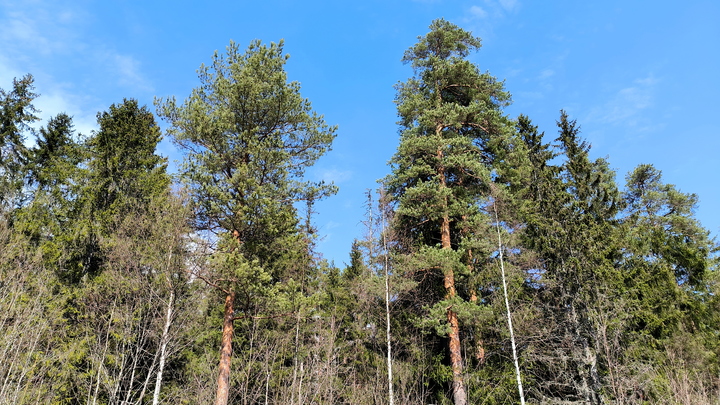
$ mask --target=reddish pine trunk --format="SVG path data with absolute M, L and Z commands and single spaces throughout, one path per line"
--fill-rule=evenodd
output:
M 449 341 L 449 349 L 451 365 L 453 376 L 453 403 L 456 405 L 467 405 L 466 394 L 462 374 L 463 370 L 460 339 L 460 330 L 457 315 L 452 309 L 452 307 L 448 307 L 447 312 L 447 318 L 450 326 Z M 456 294 L 454 273 L 451 269 L 446 271 L 444 279 L 444 285 L 447 293 L 446 298 L 454 298 Z M 443 249 L 451 249 L 450 240 L 450 222 L 448 217 L 444 217 L 441 228 L 441 240 Z
M 447 318 L 450 326 L 449 341 L 449 350 L 451 365 L 453 376 L 453 401 L 454 405 L 467 405 L 467 397 L 462 374 L 463 370 L 460 339 L 460 331 L 458 318 L 456 313 L 452 309 L 450 305 L 447 310 Z M 441 228 L 441 243 L 443 249 L 451 250 L 450 219 L 446 211 L 442 219 Z M 453 299 L 456 295 L 454 273 L 452 269 L 447 269 L 444 278 L 444 286 L 446 290 L 446 299 Z M 441 189 L 446 188 L 446 180 L 444 167 L 440 167 L 439 171 L 440 185 Z M 438 154 L 439 159 L 442 159 L 443 153 L 439 149 Z M 443 208 L 447 209 L 447 202 L 446 200 Z
M 216 400 L 216 405 L 227 405 L 229 396 L 229 388 L 230 366 L 232 351 L 232 341 L 234 329 L 233 325 L 234 317 L 234 308 L 235 293 L 231 291 L 227 295 L 225 301 L 223 327 L 221 350 L 221 355 L 219 369 L 218 384 Z

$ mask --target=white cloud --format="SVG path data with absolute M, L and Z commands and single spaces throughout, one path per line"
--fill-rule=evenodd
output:
M 47 56 L 66 53 L 73 50 L 79 39 L 78 30 L 82 28 L 83 12 L 65 9 L 55 3 L 39 1 L 37 2 L 10 2 L 0 5 L 0 45 L 2 45 L 2 53 L 26 57 L 37 55 Z
M 476 6 L 472 6 L 469 11 L 471 15 L 475 17 L 476 18 L 482 19 L 486 18 L 488 14 L 482 7 Z
M 141 62 L 133 54 L 126 54 L 99 42 L 95 35 L 88 34 L 93 17 L 78 4 L 70 2 L 54 2 L 47 0 L 27 0 L 23 2 L 0 1 L 0 78 L 8 82 L 0 83 L 0 87 L 11 85 L 11 78 L 30 73 L 35 77 L 37 91 L 41 95 L 34 103 L 42 112 L 41 116 L 44 120 L 61 112 L 73 115 L 77 130 L 87 135 L 94 126 L 96 112 L 106 109 L 110 103 L 102 100 L 104 96 L 103 91 L 108 88 L 119 88 L 124 93 L 152 92 L 152 86 L 143 73 Z M 87 85 L 94 82 L 98 85 Z
M 552 69 L 546 69 L 541 72 L 540 71 L 539 79 L 541 80 L 546 79 L 552 77 L 555 73 L 556 72 Z
M 484 0 L 484 6 L 474 5 L 469 8 L 468 12 L 470 16 L 470 19 L 486 19 L 490 17 L 495 18 L 502 18 L 507 14 L 516 11 L 520 5 L 518 0 Z
M 12 78 L 19 78 L 23 76 L 23 73 L 9 65 L 11 64 L 7 62 L 5 57 L 0 53 L 0 88 L 8 90 L 12 87 Z
M 324 231 L 328 231 L 333 229 L 342 227 L 342 224 L 338 222 L 333 221 L 329 221 L 325 223 L 322 228 Z
M 349 180 L 353 177 L 353 172 L 348 170 L 341 170 L 334 168 L 321 169 L 317 172 L 317 176 L 319 179 L 328 183 L 332 182 L 336 184 L 339 184 Z
M 33 103 L 40 111 L 41 125 L 45 125 L 50 118 L 64 112 L 72 116 L 75 132 L 85 136 L 89 136 L 93 130 L 97 129 L 95 112 L 91 112 L 78 106 L 82 100 L 76 100 L 76 96 L 61 89 L 55 88 L 45 92 Z
M 516 0 L 499 0 L 501 7 L 507 11 L 511 12 L 515 10 L 519 5 L 518 1 Z
M 646 77 L 634 80 L 631 86 L 624 87 L 616 92 L 609 101 L 602 105 L 591 110 L 589 119 L 603 124 L 620 125 L 636 128 L 649 128 L 645 123 L 643 116 L 644 111 L 650 108 L 654 105 L 654 101 L 655 87 L 660 81 L 651 74 Z
M 146 91 L 153 91 L 152 87 L 142 75 L 139 61 L 129 55 L 124 55 L 113 52 L 110 52 L 102 56 L 110 69 L 117 75 L 118 83 L 128 87 L 145 90 Z

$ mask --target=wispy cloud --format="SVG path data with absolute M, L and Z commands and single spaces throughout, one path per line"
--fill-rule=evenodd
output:
M 73 122 L 76 133 L 86 136 L 90 135 L 93 130 L 97 129 L 96 111 L 91 111 L 88 109 L 84 109 L 79 105 L 83 104 L 83 100 L 79 100 L 76 95 L 61 88 L 54 87 L 47 90 L 36 100 L 34 104 L 40 111 L 39 115 L 43 124 L 47 122 L 52 117 L 60 113 L 66 113 L 73 117 Z
M 638 129 L 647 128 L 647 124 L 643 118 L 643 112 L 654 105 L 654 101 L 655 88 L 659 81 L 653 74 L 649 74 L 648 76 L 634 80 L 631 85 L 618 90 L 615 93 L 606 103 L 591 110 L 590 116 L 587 119 L 603 124 L 610 125 L 621 125 Z
M 482 7 L 475 5 L 471 7 L 470 6 L 469 12 L 472 16 L 479 19 L 483 19 L 487 17 L 488 15 L 487 11 L 485 11 Z
M 505 10 L 509 12 L 515 11 L 519 6 L 519 2 L 516 0 L 499 0 L 499 3 L 501 7 Z
M 94 117 L 97 111 L 107 108 L 104 102 L 97 101 L 103 96 L 94 93 L 94 86 L 72 86 L 67 84 L 66 71 L 75 71 L 79 77 L 87 77 L 88 82 L 103 78 L 97 87 L 118 87 L 130 92 L 152 92 L 152 86 L 143 73 L 140 61 L 133 56 L 108 47 L 89 35 L 90 26 L 93 16 L 80 6 L 70 2 L 54 2 L 47 0 L 31 0 L 20 2 L 0 0 L 0 71 L 1 87 L 11 85 L 12 77 L 19 77 L 27 73 L 34 74 L 39 97 L 34 103 L 42 110 L 41 117 L 44 121 L 53 115 L 64 111 L 73 116 L 76 128 L 86 134 L 94 127 Z
M 501 18 L 510 13 L 513 13 L 519 9 L 520 5 L 519 0 L 484 0 L 482 5 L 474 5 L 469 8 L 468 12 L 470 19 L 483 20 L 490 18 Z
M 9 53 L 27 55 L 31 56 L 36 55 L 46 56 L 71 52 L 78 50 L 82 45 L 79 41 L 82 24 L 87 18 L 84 12 L 79 9 L 75 10 L 67 9 L 53 2 L 41 1 L 30 1 L 26 2 L 0 2 L 0 44 L 2 44 L 2 53 Z
M 552 69 L 546 69 L 542 71 L 541 71 L 539 75 L 539 79 L 542 80 L 547 79 L 555 75 L 555 71 Z
M 118 83 L 124 86 L 148 91 L 152 91 L 153 89 L 149 82 L 143 77 L 141 69 L 141 63 L 130 55 L 124 55 L 113 52 L 109 52 L 101 56 L 101 57 L 108 66 L 109 70 L 115 73 Z
M 328 183 L 332 182 L 336 184 L 340 184 L 349 180 L 353 177 L 353 172 L 348 170 L 341 170 L 333 167 L 331 168 L 318 169 L 316 175 L 319 179 Z

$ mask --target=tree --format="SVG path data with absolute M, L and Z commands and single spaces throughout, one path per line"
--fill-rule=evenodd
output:
M 657 386 L 644 388 L 643 396 L 660 399 L 663 390 L 674 391 L 673 384 L 687 379 L 678 375 L 692 375 L 690 382 L 694 389 L 702 387 L 705 382 L 698 380 L 697 370 L 707 370 L 707 359 L 716 341 L 708 325 L 716 325 L 714 318 L 715 308 L 712 278 L 718 246 L 693 215 L 698 199 L 696 195 L 679 192 L 674 185 L 663 183 L 661 171 L 649 164 L 641 164 L 626 176 L 627 185 L 623 197 L 627 205 L 623 213 L 623 255 L 620 264 L 624 274 L 624 296 L 632 310 L 626 316 L 626 327 L 621 335 L 627 367 L 632 370 L 644 368 L 644 358 L 652 357 L 655 363 L 669 368 L 656 379 Z M 689 356 L 687 346 L 701 349 Z
M 623 204 L 613 178 L 614 174 L 604 159 L 589 160 L 590 145 L 580 137 L 580 127 L 561 110 L 557 146 L 565 160 L 559 168 L 548 163 L 555 155 L 550 148 L 542 143 L 542 137 L 528 121 L 521 119 L 519 129 L 530 153 L 532 186 L 526 190 L 530 208 L 525 214 L 524 246 L 537 254 L 540 265 L 536 272 L 539 299 L 541 298 L 546 338 L 539 347 L 541 361 L 534 364 L 538 377 L 540 393 L 552 397 L 574 398 L 591 403 L 602 403 L 603 387 L 602 376 L 605 370 L 598 353 L 598 324 L 596 316 L 606 311 L 605 303 L 616 302 L 620 296 L 622 280 L 616 268 L 620 250 L 617 216 Z M 557 361 L 558 355 L 571 361 Z
M 101 249 L 101 239 L 113 232 L 112 225 L 114 220 L 131 211 L 142 211 L 153 198 L 165 194 L 170 186 L 170 178 L 166 171 L 167 166 L 166 159 L 154 153 L 162 135 L 153 115 L 145 105 L 141 107 L 135 99 L 124 99 L 122 104 L 112 104 L 108 111 L 97 113 L 99 128 L 86 142 L 88 161 L 80 182 L 74 216 L 76 220 L 72 234 L 67 236 L 65 243 L 69 250 L 65 277 L 70 281 L 76 281 L 86 275 L 97 275 L 102 266 L 104 254 Z
M 22 199 L 22 189 L 24 184 L 26 167 L 28 156 L 27 148 L 24 144 L 25 132 L 31 130 L 30 124 L 39 119 L 34 115 L 37 111 L 32 104 L 33 100 L 38 96 L 34 91 L 33 76 L 28 74 L 22 78 L 13 80 L 13 89 L 8 92 L 0 88 L 0 210 L 4 211 L 21 205 Z
M 488 185 L 492 180 L 492 167 L 498 157 L 498 147 L 508 135 L 509 120 L 502 114 L 502 108 L 509 104 L 510 98 L 503 85 L 488 73 L 481 73 L 476 65 L 465 59 L 470 52 L 480 48 L 480 39 L 441 18 L 431 24 L 429 33 L 405 53 L 402 61 L 413 66 L 415 76 L 397 87 L 397 100 L 401 138 L 397 153 L 392 159 L 392 173 L 385 182 L 396 207 L 394 226 L 400 237 L 401 250 L 409 255 L 412 268 L 406 271 L 427 282 L 443 281 L 440 285 L 419 285 L 416 294 L 420 290 L 435 314 L 443 313 L 447 324 L 447 342 L 452 373 L 452 394 L 455 405 L 467 404 L 466 386 L 463 375 L 459 313 L 474 310 L 478 306 L 471 300 L 475 289 L 468 281 L 474 269 L 472 255 L 482 255 L 480 245 L 485 244 L 477 239 L 479 229 L 489 224 L 480 207 L 481 198 L 488 195 Z
M 632 234 L 633 246 L 640 257 L 645 258 L 652 266 L 667 267 L 663 272 L 670 271 L 678 285 L 690 288 L 702 288 L 703 281 L 710 266 L 709 258 L 714 249 L 707 230 L 703 229 L 692 215 L 698 200 L 697 195 L 681 193 L 673 185 L 662 183 L 661 172 L 651 165 L 643 163 L 627 176 L 627 190 L 623 195 L 628 205 L 626 212 L 628 221 L 632 226 Z
M 215 52 L 211 66 L 202 66 L 199 70 L 200 85 L 181 106 L 173 98 L 156 101 L 159 112 L 172 125 L 168 131 L 179 146 L 187 152 L 182 174 L 193 200 L 196 230 L 215 232 L 220 243 L 213 272 L 204 279 L 223 294 L 225 299 L 217 404 L 227 404 L 234 321 L 241 311 L 247 316 L 256 316 L 257 305 L 264 286 L 291 278 L 292 257 L 302 250 L 295 203 L 302 200 L 313 200 L 334 193 L 334 187 L 323 184 L 313 184 L 303 180 L 304 170 L 315 162 L 330 147 L 336 128 L 328 126 L 312 109 L 309 101 L 301 97 L 299 82 L 288 82 L 284 67 L 289 56 L 283 54 L 283 43 L 266 45 L 254 40 L 243 54 L 236 43 L 231 42 L 223 56 Z
M 40 129 L 36 142 L 36 146 L 30 152 L 30 184 L 36 186 L 38 190 L 49 191 L 55 194 L 63 192 L 63 188 L 68 186 L 73 178 L 72 171 L 82 162 L 82 155 L 78 152 L 79 146 L 74 138 L 74 127 L 71 117 L 63 112 L 50 119 L 45 128 Z
M 63 242 L 67 237 L 67 232 L 74 224 L 74 216 L 77 212 L 76 206 L 83 170 L 78 167 L 84 161 L 85 151 L 81 144 L 76 141 L 71 117 L 62 113 L 50 119 L 46 126 L 39 129 L 35 146 L 28 151 L 28 187 L 32 194 L 32 200 L 18 211 L 16 227 L 27 236 L 35 245 L 39 246 L 47 263 L 54 267 L 60 260 L 62 254 Z
M 135 208 L 148 204 L 153 197 L 164 193 L 169 187 L 170 179 L 166 172 L 167 166 L 166 159 L 154 153 L 163 135 L 151 112 L 144 106 L 140 107 L 136 99 L 124 99 L 122 104 L 112 104 L 108 111 L 96 114 L 100 129 L 88 141 L 91 159 L 88 165 L 90 176 L 88 197 L 94 211 L 103 216 L 110 217 L 121 213 L 129 207 Z

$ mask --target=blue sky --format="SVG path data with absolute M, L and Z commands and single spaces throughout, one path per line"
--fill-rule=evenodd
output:
M 284 39 L 290 79 L 302 82 L 302 93 L 329 122 L 340 126 L 333 150 L 308 172 L 309 178 L 335 181 L 341 192 L 318 205 L 316 222 L 323 237 L 318 250 L 339 266 L 347 261 L 351 241 L 363 235 L 364 193 L 389 172 L 387 164 L 398 143 L 393 85 L 413 75 L 400 61 L 404 51 L 425 34 L 432 19 L 443 17 L 483 38 L 483 48 L 471 57 L 474 62 L 506 83 L 515 103 L 505 111 L 512 117 L 526 113 L 551 139 L 556 137 L 555 121 L 563 108 L 581 125 L 583 135 L 592 145 L 591 157 L 607 157 L 623 186 L 625 174 L 640 163 L 652 163 L 663 172 L 665 181 L 701 198 L 696 217 L 716 236 L 720 231 L 720 156 L 720 130 L 717 124 L 720 85 L 720 2 L 693 0 L 683 2 L 608 0 L 602 2 L 505 0 L 436 0 L 296 1 L 234 2 L 38 0 L 0 1 L 0 88 L 9 89 L 13 78 L 32 72 L 40 98 L 35 102 L 44 120 L 62 111 L 73 115 L 77 130 L 86 135 L 96 128 L 95 114 L 126 98 L 135 98 L 152 108 L 153 97 L 174 96 L 182 101 L 199 82 L 195 72 L 201 63 L 209 63 L 214 50 L 223 50 L 231 39 L 245 47 L 253 38 L 268 42 Z M 181 158 L 168 141 L 162 142 L 160 152 L 172 160 Z

